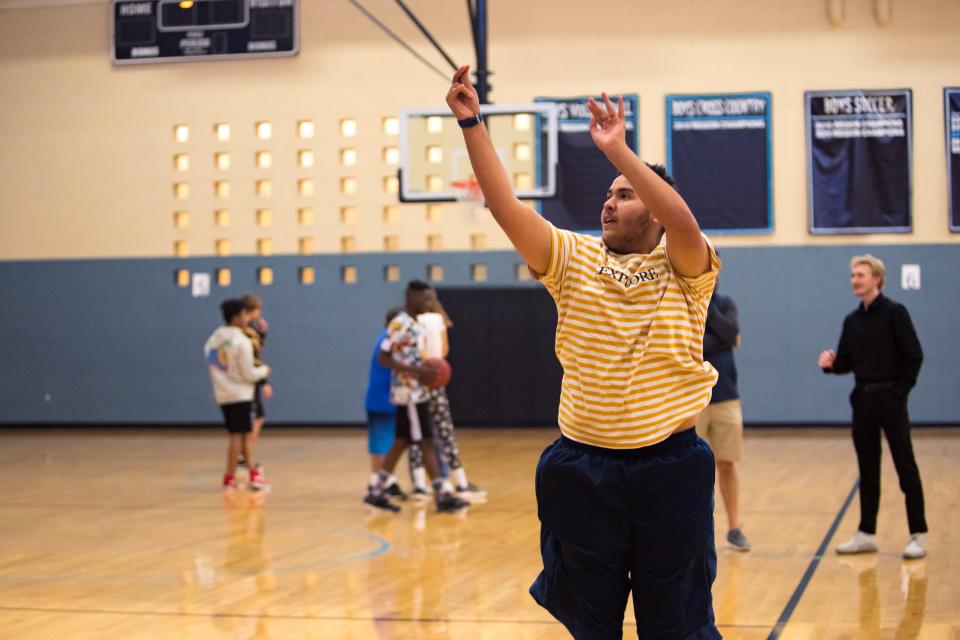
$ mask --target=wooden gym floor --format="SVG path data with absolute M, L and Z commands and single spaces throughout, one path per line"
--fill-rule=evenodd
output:
M 365 639 L 548 639 L 568 637 L 563 628 L 533 602 L 526 590 L 539 570 L 538 533 L 532 479 L 539 453 L 556 435 L 556 430 L 461 430 L 460 443 L 471 478 L 489 490 L 490 500 L 457 517 L 407 505 L 399 515 L 370 514 L 360 501 L 368 473 L 364 430 L 270 430 L 268 425 L 259 453 L 275 488 L 261 505 L 243 491 L 230 503 L 218 491 L 226 436 L 217 430 L 0 430 L 0 639 L 186 638 Z M 925 489 L 930 532 L 927 560 L 904 562 L 899 556 L 907 540 L 904 508 L 891 461 L 885 452 L 878 555 L 845 558 L 836 557 L 832 547 L 855 531 L 859 509 L 856 499 L 842 512 L 856 480 L 855 459 L 846 430 L 749 430 L 741 472 L 743 517 L 754 550 L 743 555 L 719 547 L 719 575 L 714 587 L 717 622 L 726 639 L 960 639 L 960 430 L 926 429 L 913 432 Z M 717 514 L 718 546 L 726 527 L 722 507 Z M 635 637 L 629 608 L 624 637 Z

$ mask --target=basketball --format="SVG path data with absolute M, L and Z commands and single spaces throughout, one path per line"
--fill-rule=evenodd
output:
M 450 365 L 444 358 L 425 359 L 424 364 L 432 368 L 436 369 L 438 373 L 433 382 L 427 385 L 431 388 L 444 388 L 449 382 L 452 375 L 452 370 Z

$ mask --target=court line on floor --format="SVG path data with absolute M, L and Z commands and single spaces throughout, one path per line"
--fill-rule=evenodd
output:
M 181 504 L 172 504 L 165 502 L 145 504 L 89 503 L 56 503 L 0 502 L 0 509 L 66 510 L 143 511 L 161 510 L 168 511 L 209 511 L 212 505 L 207 503 Z M 282 502 L 290 497 L 284 496 L 270 502 L 269 511 L 279 513 L 355 512 L 362 508 L 352 504 L 333 504 L 321 506 L 298 506 Z M 800 510 L 777 510 L 759 509 L 742 511 L 742 514 L 762 516 L 766 515 L 791 516 L 825 515 L 835 513 L 831 510 L 804 509 Z M 528 514 L 533 513 L 529 507 L 502 507 L 486 502 L 474 505 L 478 511 L 500 514 Z M 213 497 L 219 494 L 211 493 Z
M 88 503 L 84 504 L 72 503 L 28 503 L 0 502 L 0 509 L 31 509 L 35 510 L 80 511 L 189 511 L 204 512 L 223 503 L 171 504 L 167 502 L 146 504 Z M 290 500 L 291 496 L 284 496 L 269 501 L 269 511 L 277 513 L 308 513 L 337 512 L 362 513 L 366 512 L 363 505 L 359 500 L 319 506 L 296 506 L 283 500 Z M 527 508 L 512 508 L 489 506 L 489 503 L 483 502 L 471 505 L 477 512 L 481 511 L 500 514 L 514 514 L 535 515 L 535 507 Z M 424 503 L 423 508 L 429 511 L 430 503 Z M 212 493 L 211 496 L 218 497 L 219 493 Z M 410 510 L 418 508 L 407 506 Z M 303 497 L 297 493 L 296 498 Z
M 853 485 L 835 518 L 810 562 L 801 579 L 780 615 L 775 625 L 768 636 L 767 640 L 777 640 L 791 617 L 818 567 L 829 544 L 836 532 L 852 501 L 859 487 L 859 478 Z
M 305 620 L 349 622 L 389 622 L 479 624 L 492 624 L 559 625 L 559 621 L 551 620 L 499 619 L 435 617 L 381 616 L 331 616 L 303 614 L 266 614 L 215 612 L 206 613 L 200 612 L 180 612 L 133 610 L 93 609 L 29 607 L 21 607 L 0 605 L 0 611 L 48 613 L 116 615 L 206 618 L 227 618 L 277 620 Z M 743 629 L 766 628 L 766 625 L 739 624 L 726 624 L 717 627 L 728 629 Z M 625 626 L 634 624 L 630 621 L 625 621 Z
M 371 548 L 341 556 L 316 562 L 304 562 L 284 566 L 282 563 L 285 558 L 302 554 L 318 546 L 324 545 L 322 541 L 272 555 L 269 562 L 274 571 L 281 573 L 311 569 L 326 569 L 359 560 L 370 559 L 385 555 L 392 547 L 391 543 L 383 537 L 374 533 L 350 528 L 333 528 L 332 530 L 317 532 L 326 535 L 346 534 L 346 537 L 355 537 L 365 539 L 374 544 Z M 177 576 L 173 574 L 154 574 L 117 576 L 113 575 L 99 576 L 67 575 L 59 572 L 48 576 L 8 576 L 0 574 L 0 584 L 7 582 L 28 582 L 33 584 L 67 579 L 76 580 L 82 579 L 86 582 L 100 582 L 113 583 L 125 579 L 132 582 L 167 580 Z M 205 542 L 213 540 L 219 540 L 223 537 L 218 534 L 194 540 L 165 549 L 165 553 L 195 548 L 198 542 Z
M 87 609 L 52 607 L 21 607 L 0 605 L 0 611 L 50 613 L 114 615 L 150 616 L 200 618 L 225 618 L 279 620 L 304 620 L 358 622 L 372 621 L 377 622 L 477 623 L 490 624 L 561 624 L 555 620 L 493 619 L 437 617 L 372 616 L 352 616 L 293 614 L 268 614 L 221 612 L 190 612 L 100 609 Z

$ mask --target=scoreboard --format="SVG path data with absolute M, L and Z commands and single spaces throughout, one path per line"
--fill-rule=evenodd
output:
M 298 27 L 297 0 L 112 0 L 113 40 L 113 63 L 120 65 L 238 57 L 293 56 L 298 52 Z

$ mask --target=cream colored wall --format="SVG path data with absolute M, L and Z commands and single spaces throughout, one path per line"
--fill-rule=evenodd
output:
M 274 253 L 296 253 L 298 237 L 313 236 L 318 252 L 337 252 L 343 235 L 356 235 L 358 251 L 381 251 L 385 234 L 398 234 L 401 250 L 425 250 L 427 234 L 442 233 L 444 250 L 469 249 L 471 234 L 486 233 L 488 249 L 508 246 L 490 219 L 446 204 L 442 222 L 428 222 L 423 205 L 401 205 L 401 222 L 384 223 L 382 208 L 397 201 L 381 184 L 395 169 L 382 162 L 382 147 L 397 142 L 380 131 L 381 119 L 409 106 L 442 106 L 446 83 L 389 40 L 345 0 L 302 0 L 301 55 L 291 58 L 114 67 L 109 63 L 109 7 L 106 3 L 0 11 L 0 175 L 2 179 L 0 259 L 171 256 L 176 239 L 188 240 L 191 255 L 212 255 L 214 238 L 228 237 L 234 254 L 254 253 L 257 237 L 271 237 Z M 771 90 L 774 102 L 775 233 L 763 237 L 720 237 L 719 245 L 960 242 L 947 231 L 942 87 L 960 85 L 960 3 L 955 0 L 893 0 L 893 24 L 881 28 L 874 19 L 871 0 L 846 0 L 846 22 L 839 28 L 829 27 L 824 2 L 780 0 L 678 1 L 512 2 L 490 0 L 490 60 L 495 102 L 525 102 L 537 95 L 571 95 L 602 89 L 636 92 L 641 96 L 641 154 L 659 162 L 664 154 L 663 98 L 666 93 Z M 803 90 L 901 87 L 914 89 L 914 231 L 912 235 L 809 237 L 807 228 Z M 410 4 L 457 60 L 473 60 L 464 3 L 421 0 Z M 366 5 L 440 66 L 441 62 L 390 0 L 367 0 Z M 221 174 L 229 177 L 232 193 L 224 202 L 212 197 L 212 181 Z M 267 200 L 255 198 L 252 184 L 259 176 L 273 179 L 274 195 Z M 297 141 L 294 123 L 313 119 L 317 136 L 311 141 Z M 222 149 L 232 153 L 232 168 L 224 173 L 213 168 L 212 152 Z M 357 119 L 359 134 L 348 142 L 339 135 L 338 122 L 348 117 Z M 217 145 L 211 129 L 216 121 L 232 124 L 232 141 Z M 313 148 L 317 164 L 310 170 L 295 167 L 295 151 Z M 356 148 L 360 163 L 350 171 L 339 165 L 339 148 Z M 273 168 L 255 170 L 252 155 L 261 148 L 273 152 Z M 273 139 L 256 141 L 252 125 L 263 119 L 273 123 Z M 230 209 L 233 223 L 226 232 L 213 226 L 213 210 Z M 179 122 L 190 126 L 191 140 L 182 146 L 174 142 L 171 127 Z M 184 177 L 192 189 L 184 203 L 173 199 L 172 183 Z M 298 224 L 296 210 L 305 205 L 316 210 L 316 222 L 308 228 Z M 260 230 L 253 220 L 257 208 L 272 209 L 273 225 Z M 314 197 L 298 196 L 295 181 L 311 177 L 317 186 Z M 356 177 L 360 188 L 354 197 L 338 192 L 342 176 Z M 192 167 L 184 174 L 173 170 L 172 156 L 188 152 Z M 184 230 L 173 229 L 173 212 L 188 210 L 191 224 Z M 357 206 L 358 222 L 340 223 L 340 206 Z

